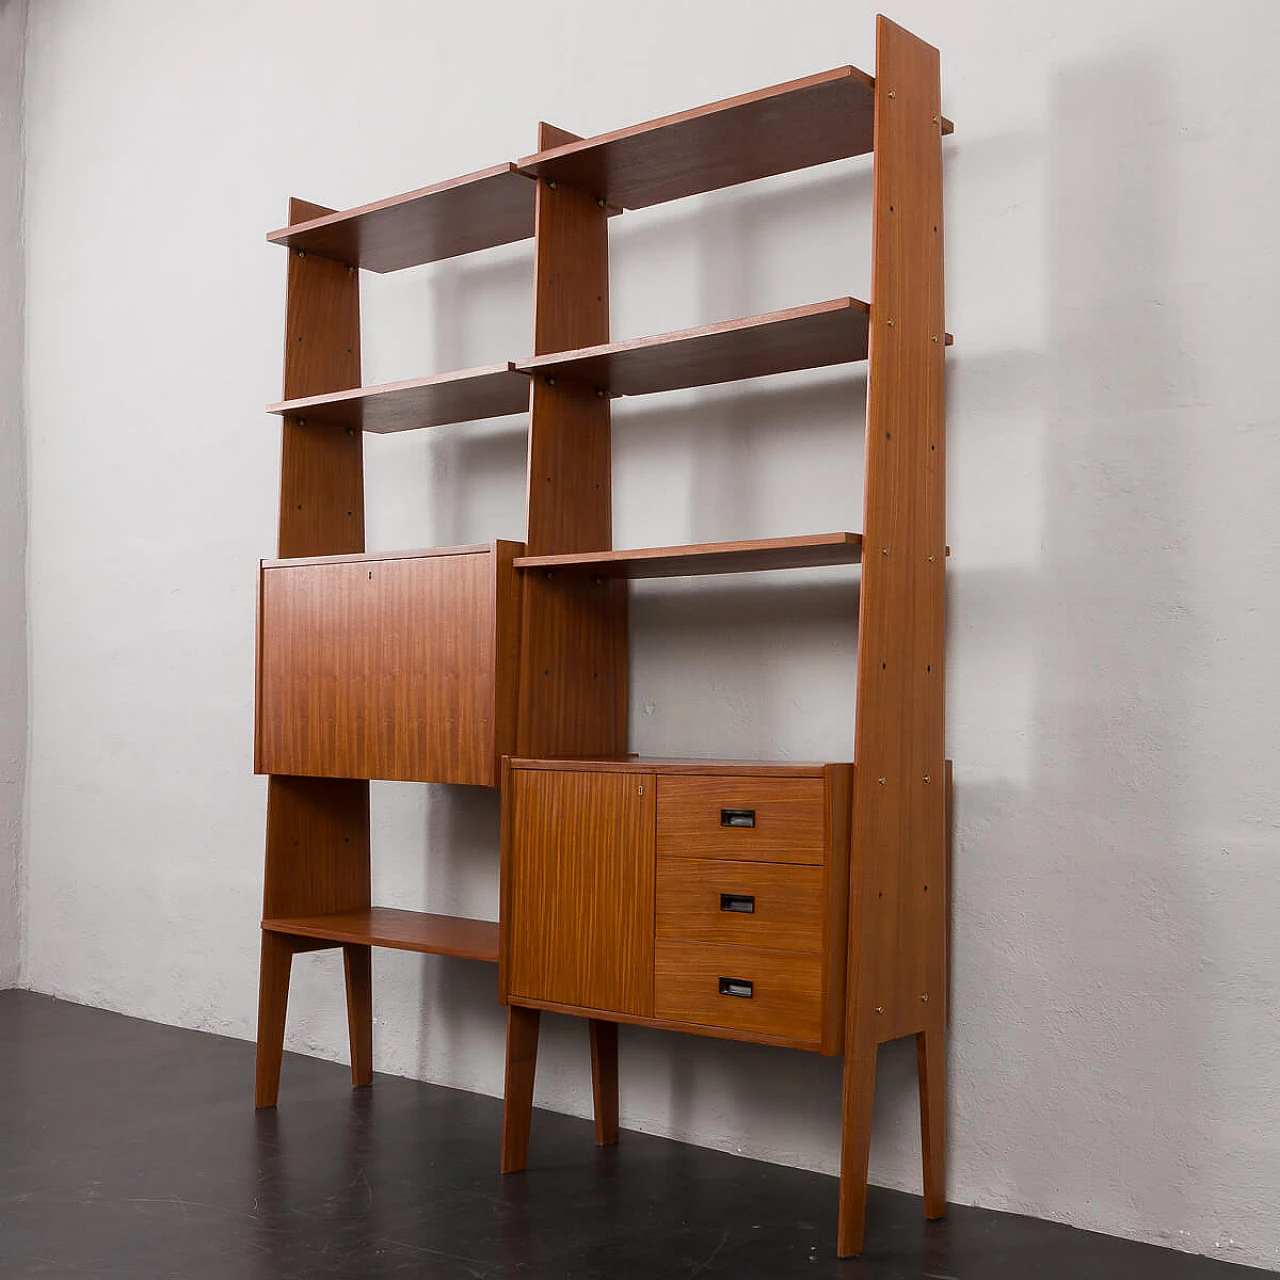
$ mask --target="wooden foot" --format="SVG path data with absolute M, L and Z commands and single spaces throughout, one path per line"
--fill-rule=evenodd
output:
M 352 1082 L 353 1087 L 371 1086 L 373 1072 L 371 947 L 362 945 L 343 945 L 346 986 Z
M 837 1253 L 839 1257 L 848 1257 L 862 1252 L 877 1055 L 877 1045 L 871 1043 L 846 1052 L 842 1108 L 842 1132 Z
M 596 1145 L 601 1146 L 615 1145 L 618 1139 L 618 1023 L 595 1019 L 589 1021 Z
M 255 1089 L 255 1107 L 260 1108 L 277 1106 L 293 947 L 287 938 L 264 930 L 262 936 Z
M 537 1056 L 540 1011 L 509 1004 L 501 1157 L 501 1173 L 523 1170 L 527 1162 Z
M 945 1032 L 940 1027 L 918 1033 L 916 1038 L 920 1097 L 924 1201 L 925 1217 L 931 1220 L 941 1218 L 946 1210 L 946 1043 Z

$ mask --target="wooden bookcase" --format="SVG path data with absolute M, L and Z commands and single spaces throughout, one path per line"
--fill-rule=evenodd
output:
M 590 139 L 542 123 L 535 155 L 342 213 L 293 199 L 287 226 L 267 237 L 289 249 L 283 402 L 279 558 L 261 564 L 255 768 L 269 776 L 256 1105 L 276 1105 L 292 955 L 330 946 L 344 951 L 354 1086 L 372 1082 L 371 947 L 382 946 L 496 962 L 509 1025 L 501 1169 L 526 1166 L 541 1009 L 579 1014 L 589 1022 L 597 1142 L 617 1140 L 617 1027 L 620 1021 L 845 1056 L 838 1253 L 861 1250 L 876 1057 L 881 1042 L 912 1035 L 918 1042 L 926 1215 L 945 1211 L 945 1104 L 951 763 L 944 758 L 945 469 L 942 142 L 938 51 L 880 16 L 875 77 L 847 66 Z M 647 760 L 627 755 L 627 579 L 862 563 L 853 764 Z M 612 549 L 610 409 L 611 399 L 861 360 L 869 362 L 864 529 L 692 546 Z M 608 222 L 622 212 L 869 152 L 874 155 L 872 299 L 842 298 L 644 339 L 609 341 Z M 524 542 L 365 554 L 362 436 L 528 412 L 527 532 Z M 369 387 L 360 385 L 359 270 L 390 271 L 533 237 L 535 268 L 533 354 L 521 360 Z M 469 920 L 374 905 L 370 893 L 368 781 L 375 778 L 502 786 L 502 920 Z

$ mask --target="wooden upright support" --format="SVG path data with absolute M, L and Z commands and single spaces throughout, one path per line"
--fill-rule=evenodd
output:
M 526 577 L 520 667 L 518 754 L 524 756 L 619 754 L 626 751 L 627 586 L 623 581 L 548 571 Z M 531 378 L 527 508 L 527 554 L 544 555 L 607 550 L 612 544 L 611 414 L 605 390 L 543 374 Z M 609 340 L 608 212 L 603 197 L 538 178 L 535 205 L 534 356 L 595 345 Z M 506 1106 L 504 1111 L 503 1172 L 523 1169 L 527 1152 L 537 1040 L 537 1017 L 513 1007 L 509 1010 Z M 590 1039 L 597 1142 L 608 1145 L 617 1139 L 617 1025 L 591 1021 Z M 544 149 L 577 140 L 577 136 L 541 122 L 537 144 Z
M 849 1257 L 862 1247 L 874 1081 L 878 1044 L 906 1035 L 918 1038 L 926 1216 L 939 1217 L 945 1209 L 946 941 L 947 892 L 944 748 L 945 580 L 945 429 L 940 78 L 938 51 L 881 16 L 877 21 L 872 289 L 870 323 L 863 576 L 860 600 L 852 855 L 852 895 L 838 1254 Z
M 263 919 L 363 909 L 370 907 L 368 782 L 363 780 L 270 776 L 269 780 Z M 305 418 L 286 416 L 283 427 L 279 548 L 280 557 L 352 553 L 364 551 L 363 440 L 359 431 L 307 423 Z M 358 271 L 344 263 L 290 249 L 287 283 L 284 395 L 285 400 L 355 387 L 361 382 Z M 336 945 L 263 932 L 255 1104 L 274 1107 L 277 1100 L 291 960 L 294 952 Z M 369 947 L 348 946 L 345 951 L 353 1085 L 371 1082 L 372 1026 Z M 322 216 L 333 211 L 297 199 L 290 201 L 289 224 Z

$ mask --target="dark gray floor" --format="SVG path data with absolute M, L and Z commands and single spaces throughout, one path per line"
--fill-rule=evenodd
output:
M 392 1077 L 379 1077 L 374 1089 L 351 1092 L 345 1067 L 288 1056 L 279 1110 L 255 1114 L 252 1108 L 253 1047 L 247 1043 L 144 1022 L 27 993 L 0 992 L 0 1277 L 146 1277 L 150 1280 L 427 1277 L 432 1280 L 520 1278 L 811 1277 L 953 1280 L 1235 1280 L 1266 1274 L 1010 1215 L 955 1207 L 943 1223 L 925 1224 L 917 1197 L 873 1189 L 863 1258 L 841 1263 L 834 1258 L 835 1180 L 631 1133 L 614 1150 L 596 1151 L 588 1122 L 538 1112 L 530 1172 L 503 1178 L 496 1173 L 501 1104 L 496 1100 Z

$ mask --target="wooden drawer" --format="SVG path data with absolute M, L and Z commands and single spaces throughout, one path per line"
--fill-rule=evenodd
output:
M 823 948 L 824 875 L 821 867 L 660 857 L 657 867 L 656 933 L 657 937 L 818 953 Z
M 659 776 L 657 800 L 657 851 L 660 857 L 708 858 L 817 865 L 824 862 L 825 786 L 821 778 L 771 778 L 752 776 Z
M 816 1048 L 822 1040 L 822 979 L 821 956 L 794 952 L 659 939 L 656 945 L 655 960 L 654 1014 L 660 1019 L 721 1027 L 783 1039 Z

